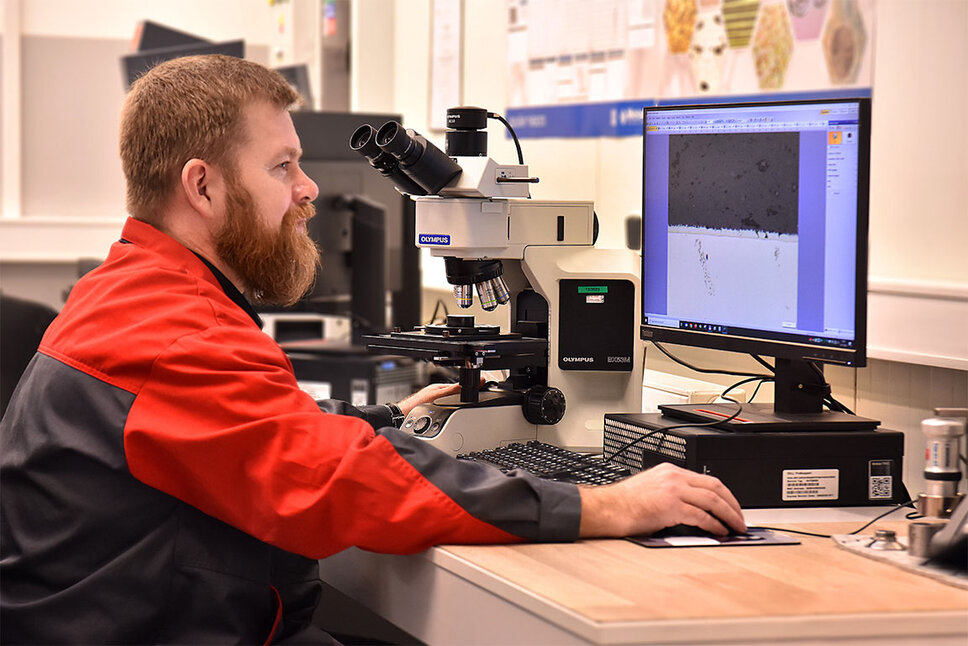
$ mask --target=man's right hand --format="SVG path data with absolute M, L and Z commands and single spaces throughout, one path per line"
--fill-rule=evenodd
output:
M 745 532 L 746 526 L 739 503 L 732 494 L 717 478 L 683 469 L 666 462 L 617 483 L 609 485 L 580 488 L 582 510 L 580 532 L 580 537 L 616 537 L 653 533 L 661 529 L 678 524 L 694 525 L 715 534 L 724 535 L 730 531 Z

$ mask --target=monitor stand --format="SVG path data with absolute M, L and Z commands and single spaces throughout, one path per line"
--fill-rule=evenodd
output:
M 738 405 L 733 403 L 705 404 L 659 405 L 659 409 L 664 415 L 692 422 L 708 423 L 717 422 L 716 427 L 729 430 L 749 432 L 773 432 L 794 431 L 798 432 L 875 430 L 879 425 L 880 421 L 851 414 L 824 410 L 824 398 L 829 395 L 830 389 L 823 376 L 822 368 L 808 361 L 777 358 L 775 364 L 775 404 L 743 404 L 742 409 L 736 417 L 726 422 L 737 410 Z

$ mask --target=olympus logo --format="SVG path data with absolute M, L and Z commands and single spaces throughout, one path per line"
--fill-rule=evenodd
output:
M 420 234 L 418 238 L 418 244 L 439 245 L 450 245 L 451 240 L 450 235 L 442 234 Z
M 607 363 L 630 363 L 632 359 L 628 356 L 607 356 Z
M 594 363 L 594 357 L 572 357 L 566 356 L 562 357 L 562 361 L 568 363 Z

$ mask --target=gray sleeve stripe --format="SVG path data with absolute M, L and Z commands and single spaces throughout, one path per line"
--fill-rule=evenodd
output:
M 554 542 L 577 540 L 580 520 L 580 496 L 576 485 L 539 479 L 527 473 L 516 471 L 506 474 L 489 465 L 455 459 L 407 433 L 384 427 L 376 432 L 385 437 L 403 458 L 421 474 L 471 515 L 504 531 L 528 540 Z

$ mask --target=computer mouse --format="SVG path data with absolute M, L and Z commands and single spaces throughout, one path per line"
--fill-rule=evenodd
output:
M 684 524 L 677 524 L 655 532 L 652 536 L 656 538 L 687 536 L 717 538 L 723 538 L 723 536 L 716 534 L 696 526 Z M 733 536 L 742 535 L 732 530 L 725 536 Z

